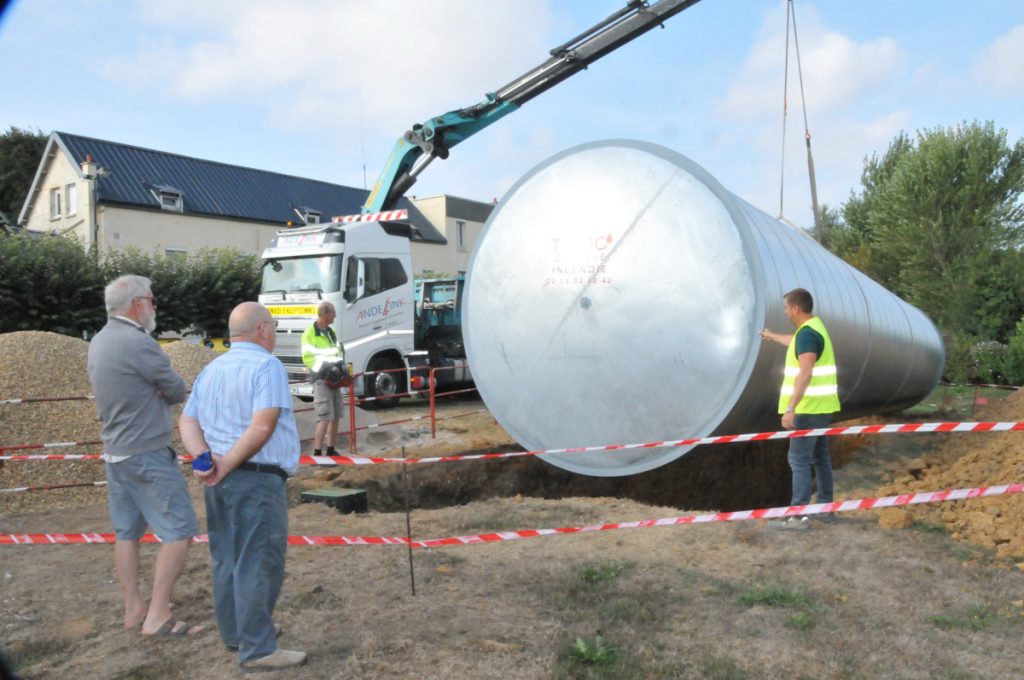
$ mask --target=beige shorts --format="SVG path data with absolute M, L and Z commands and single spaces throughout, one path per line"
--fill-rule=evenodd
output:
M 340 419 L 344 413 L 344 406 L 340 389 L 327 387 L 323 380 L 317 380 L 314 384 L 314 409 L 315 415 L 318 421 L 331 421 Z

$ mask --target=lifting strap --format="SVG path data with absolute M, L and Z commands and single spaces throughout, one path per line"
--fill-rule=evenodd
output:
M 803 81 L 795 14 L 794 0 L 787 0 L 786 37 L 784 80 L 783 122 L 782 137 L 782 164 L 780 176 L 780 206 L 778 219 L 786 222 L 783 209 L 784 199 L 785 147 L 786 128 L 788 112 L 788 70 L 789 64 L 790 24 L 792 28 L 804 122 L 809 178 L 816 239 L 820 242 L 822 238 L 819 211 L 816 188 L 816 182 L 811 145 L 811 134 L 809 128 Z

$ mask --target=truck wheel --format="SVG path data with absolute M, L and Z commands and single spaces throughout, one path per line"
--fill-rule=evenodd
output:
M 383 409 L 394 408 L 399 403 L 400 397 L 385 398 L 405 391 L 405 381 L 404 376 L 400 371 L 385 373 L 378 373 L 364 377 L 364 397 L 379 397 L 363 404 L 363 408 L 374 409 Z M 371 361 L 368 367 L 368 372 L 402 368 L 401 364 L 387 357 L 377 357 Z

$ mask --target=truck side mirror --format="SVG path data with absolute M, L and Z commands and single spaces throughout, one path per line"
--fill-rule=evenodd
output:
M 357 267 L 357 274 L 356 299 L 361 299 L 365 293 L 365 264 L 363 260 L 358 260 Z

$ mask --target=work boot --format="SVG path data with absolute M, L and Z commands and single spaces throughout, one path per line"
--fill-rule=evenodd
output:
M 306 661 L 308 655 L 303 651 L 298 651 L 279 649 L 269 655 L 241 663 L 242 672 L 276 671 L 303 665 Z

